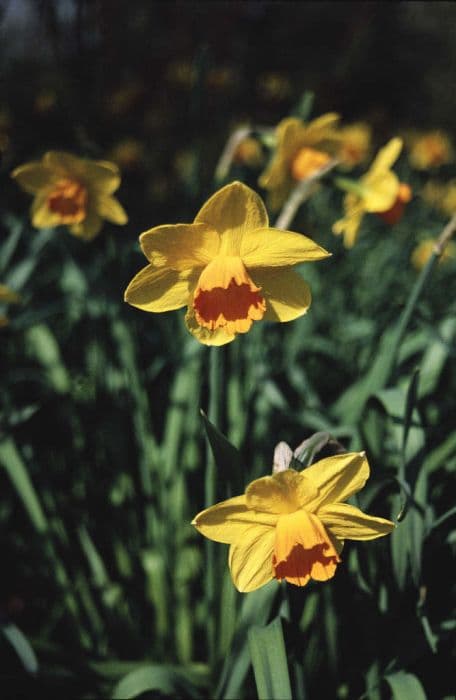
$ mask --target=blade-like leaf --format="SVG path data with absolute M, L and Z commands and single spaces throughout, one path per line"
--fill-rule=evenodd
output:
M 250 629 L 248 634 L 250 651 L 259 700 L 285 700 L 292 699 L 286 652 L 281 621 L 280 618 L 275 618 L 268 626 L 264 627 L 255 626 Z

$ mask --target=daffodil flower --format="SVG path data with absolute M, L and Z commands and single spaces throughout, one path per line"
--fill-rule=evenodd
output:
M 130 304 L 148 312 L 163 312 L 187 306 L 186 324 L 191 333 L 202 343 L 209 345 L 221 345 L 231 342 L 237 334 L 249 332 L 253 322 L 261 319 L 284 322 L 295 319 L 306 312 L 311 302 L 310 288 L 299 274 L 290 268 L 298 263 L 326 258 L 329 253 L 305 236 L 297 233 L 270 228 L 266 209 L 260 197 L 251 189 L 239 182 L 233 182 L 215 193 L 203 206 L 192 224 L 161 225 L 140 235 L 140 245 L 149 262 L 131 281 L 125 292 L 125 300 Z
M 331 159 L 335 144 L 339 144 L 340 138 L 335 128 L 340 118 L 338 114 L 328 113 L 308 123 L 304 123 L 300 119 L 293 117 L 282 120 L 276 128 L 276 150 L 271 162 L 265 171 L 260 177 L 258 184 L 269 192 L 269 204 L 273 210 L 278 209 L 284 202 L 294 185 L 301 180 L 307 178 L 328 163 Z
M 437 241 L 431 237 L 420 242 L 415 248 L 412 253 L 411 258 L 412 265 L 419 271 L 424 268 L 424 267 L 435 250 Z M 450 240 L 439 259 L 439 263 L 445 263 L 451 260 L 456 260 L 456 243 Z
M 338 150 L 337 155 L 341 162 L 341 166 L 348 169 L 360 164 L 366 159 L 369 152 L 371 139 L 371 128 L 367 123 L 359 122 L 342 127 L 339 131 L 340 141 L 340 146 Z
M 428 170 L 452 162 L 454 158 L 454 153 L 450 137 L 441 131 L 435 130 L 433 131 L 414 134 L 411 137 L 411 146 L 409 155 L 409 159 L 412 166 L 419 170 Z
M 11 175 L 25 191 L 35 195 L 31 210 L 31 218 L 33 226 L 40 228 L 65 225 L 73 235 L 89 240 L 96 236 L 102 228 L 103 218 L 117 225 L 124 225 L 129 219 L 118 201 L 111 195 L 119 186 L 121 181 L 119 170 L 115 164 L 105 161 L 96 161 L 80 158 L 65 152 L 50 151 L 45 154 L 41 161 L 27 163 L 16 168 Z
M 262 586 L 272 579 L 283 580 L 298 586 L 305 586 L 310 580 L 325 581 L 334 576 L 345 540 L 371 540 L 391 533 L 395 526 L 391 521 L 368 515 L 344 501 L 362 488 L 369 476 L 369 467 L 365 454 L 361 452 L 344 454 L 326 458 L 299 472 L 289 469 L 256 480 L 247 486 L 245 494 L 224 501 L 204 510 L 195 517 L 192 523 L 201 534 L 214 541 L 230 544 L 229 565 L 234 585 L 242 592 L 250 592 Z
M 344 247 L 351 248 L 356 243 L 362 219 L 366 213 L 376 213 L 385 212 L 392 209 L 396 201 L 401 185 L 397 176 L 391 169 L 398 158 L 402 149 L 402 139 L 394 138 L 384 147 L 380 150 L 366 174 L 357 182 L 350 182 L 339 178 L 336 182 L 349 191 L 344 200 L 345 216 L 333 225 L 333 232 L 337 235 L 344 234 Z

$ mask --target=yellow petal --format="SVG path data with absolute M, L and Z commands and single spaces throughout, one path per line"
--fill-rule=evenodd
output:
M 115 197 L 107 194 L 104 194 L 99 196 L 96 202 L 96 207 L 98 212 L 101 217 L 117 225 L 125 225 L 128 221 L 128 217 L 124 209 Z
M 395 527 L 394 523 L 385 519 L 368 515 L 357 508 L 346 503 L 336 503 L 326 505 L 319 509 L 318 516 L 332 534 L 341 539 L 364 540 L 371 540 L 391 533 Z
M 32 204 L 30 213 L 32 225 L 37 228 L 42 228 L 53 227 L 59 225 L 61 217 L 60 214 L 53 212 L 48 208 L 47 195 L 46 191 L 37 194 Z
M 210 346 L 221 346 L 231 342 L 236 338 L 236 333 L 227 330 L 223 328 L 218 328 L 211 330 L 206 327 L 201 326 L 196 319 L 194 310 L 190 305 L 184 320 L 190 333 L 202 344 Z
M 247 506 L 259 512 L 281 515 L 294 512 L 302 506 L 318 497 L 318 492 L 310 480 L 306 478 L 304 474 L 291 469 L 287 469 L 270 476 L 260 478 L 250 483 L 246 489 L 245 493 Z
M 118 189 L 121 181 L 121 177 L 119 169 L 117 165 L 108 161 L 94 161 L 87 159 L 83 159 L 84 179 L 94 189 L 105 193 L 106 194 L 111 194 Z
M 266 311 L 263 317 L 264 320 L 284 322 L 293 320 L 306 313 L 311 303 L 311 292 L 309 286 L 303 279 L 299 273 L 292 269 L 262 270 L 257 270 L 252 273 L 256 284 L 262 289 L 262 293 L 266 301 Z
M 337 125 L 340 120 L 340 115 L 337 113 L 327 113 L 316 118 L 307 124 L 307 129 L 313 131 L 329 129 L 334 129 Z
M 240 255 L 249 270 L 266 267 L 281 267 L 294 265 L 301 262 L 318 260 L 331 256 L 328 252 L 309 238 L 299 233 L 272 228 L 262 228 L 246 232 L 243 237 L 240 248 Z
M 248 508 L 246 504 L 246 496 L 243 495 L 228 499 L 204 510 L 194 517 L 192 523 L 201 534 L 214 541 L 231 544 L 240 541 L 243 545 L 246 532 L 254 528 L 262 530 L 273 529 L 277 520 L 276 516 L 264 513 L 259 513 Z
M 37 162 L 33 162 L 18 167 L 11 173 L 11 177 L 15 179 L 22 188 L 26 191 L 34 194 L 42 190 L 51 186 L 55 182 L 56 177 L 51 170 L 41 163 Z
M 82 222 L 70 225 L 69 229 L 72 234 L 84 240 L 92 240 L 101 230 L 103 225 L 103 221 L 96 209 L 94 204 L 92 203 L 89 208 L 85 217 Z
M 131 280 L 124 294 L 124 300 L 133 306 L 149 312 L 163 312 L 177 309 L 183 307 L 188 303 L 191 287 L 196 281 L 191 275 L 189 270 L 186 274 L 163 268 L 158 269 L 149 264 L 144 268 Z
M 318 496 L 305 506 L 319 515 L 320 508 L 325 505 L 346 500 L 362 488 L 369 476 L 369 466 L 364 452 L 359 453 L 348 453 L 329 457 L 319 461 L 305 469 L 303 473 L 318 490 Z
M 275 535 L 274 528 L 257 526 L 249 529 L 243 534 L 241 542 L 231 545 L 229 553 L 229 566 L 234 584 L 240 592 L 250 592 L 264 585 L 273 578 L 272 559 Z
M 95 190 L 109 194 L 113 193 L 119 186 L 120 182 L 120 173 L 118 168 L 115 164 L 104 161 L 93 161 L 89 159 L 82 158 L 66 152 L 60 151 L 49 151 L 43 156 L 43 164 L 60 176 L 72 176 L 88 185 L 90 189 Z
M 365 211 L 373 213 L 386 211 L 390 209 L 394 204 L 400 188 L 400 182 L 396 175 L 392 172 L 374 172 L 362 178 L 362 182 L 366 185 L 366 190 L 363 196 L 363 204 Z
M 347 248 L 352 248 L 355 244 L 357 240 L 360 226 L 365 213 L 363 203 L 360 198 L 348 193 L 344 200 L 344 204 L 346 216 L 334 223 L 332 230 L 335 235 L 343 234 L 344 238 L 344 246 Z
M 83 159 L 66 152 L 60 151 L 48 151 L 43 157 L 43 164 L 58 175 L 60 176 L 73 175 L 80 177 L 83 170 Z
M 222 237 L 220 254 L 238 256 L 242 239 L 246 232 L 253 229 L 264 228 L 268 227 L 268 217 L 266 209 L 262 200 L 256 192 L 245 185 L 236 181 L 224 187 L 214 194 L 203 206 L 195 218 L 195 223 L 204 223 L 216 230 Z
M 380 149 L 371 166 L 368 172 L 380 172 L 389 170 L 397 160 L 402 150 L 403 140 L 397 137 L 390 140 L 384 147 Z
M 196 224 L 179 224 L 158 226 L 140 235 L 140 245 L 147 259 L 156 267 L 166 266 L 176 270 L 202 267 L 208 264 L 213 258 L 217 256 L 220 245 L 220 238 L 214 229 L 203 223 Z

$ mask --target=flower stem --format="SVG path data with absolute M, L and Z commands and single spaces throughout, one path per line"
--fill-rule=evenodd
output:
M 301 204 L 311 196 L 314 184 L 339 164 L 338 159 L 333 159 L 322 167 L 317 170 L 307 178 L 303 179 L 295 186 L 285 203 L 275 223 L 275 227 L 281 229 L 287 229 L 291 223 L 295 216 L 297 211 Z
M 212 540 L 206 539 L 205 544 L 206 565 L 205 588 L 205 596 L 207 620 L 207 639 L 209 664 L 212 665 L 216 654 L 215 633 L 216 612 L 215 607 L 215 577 L 216 573 L 215 544 Z M 217 427 L 221 427 L 223 399 L 222 392 L 223 370 L 223 350 L 218 347 L 211 347 L 209 353 L 209 390 L 208 417 L 211 423 Z M 216 497 L 216 473 L 214 457 L 208 445 L 207 453 L 205 479 L 205 508 L 215 504 Z
M 408 300 L 406 306 L 399 319 L 393 344 L 393 348 L 391 354 L 391 372 L 395 368 L 400 347 L 417 303 L 426 284 L 439 257 L 441 256 L 456 230 L 456 213 L 450 220 L 443 230 L 436 242 L 433 252 L 416 283 Z

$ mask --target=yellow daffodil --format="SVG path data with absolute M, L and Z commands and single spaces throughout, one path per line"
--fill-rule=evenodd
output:
M 411 139 L 411 144 L 409 158 L 411 165 L 418 170 L 426 170 L 440 166 L 449 163 L 453 160 L 453 150 L 451 142 L 448 136 L 441 131 L 435 130 L 428 132 L 414 135 Z
M 121 226 L 128 221 L 125 211 L 117 200 L 112 195 L 120 184 L 120 174 L 116 164 L 104 161 L 96 161 L 80 158 L 65 152 L 50 151 L 45 154 L 41 161 L 28 163 L 18 167 L 12 172 L 12 176 L 24 190 L 35 196 L 31 209 L 32 224 L 37 228 L 51 227 L 65 224 L 73 235 L 89 240 L 98 235 L 104 219 Z
M 117 165 L 125 170 L 133 170 L 142 164 L 144 153 L 144 144 L 140 141 L 134 138 L 129 137 L 118 142 L 111 150 L 109 156 Z
M 453 179 L 446 183 L 439 183 L 441 182 L 431 180 L 425 185 L 420 194 L 427 203 L 440 211 L 444 214 L 451 217 L 456 211 L 456 179 Z
M 277 210 L 284 202 L 293 186 L 299 181 L 308 177 L 330 161 L 336 144 L 341 141 L 336 129 L 340 116 L 334 113 L 328 113 L 308 123 L 304 123 L 300 119 L 292 117 L 282 120 L 276 128 L 276 149 L 273 159 L 265 171 L 260 177 L 258 184 L 269 192 L 270 207 Z
M 411 257 L 411 261 L 416 270 L 420 271 L 425 266 L 434 250 L 436 244 L 436 240 L 429 238 L 420 242 L 413 251 Z M 452 259 L 456 259 L 456 243 L 450 240 L 439 259 L 439 263 L 447 262 Z
M 241 165 L 246 165 L 253 168 L 261 166 L 264 159 L 263 151 L 261 145 L 258 140 L 252 137 L 246 137 L 238 145 L 233 157 L 234 162 Z
M 363 122 L 359 122 L 340 128 L 339 132 L 340 140 L 340 145 L 338 149 L 337 154 L 342 166 L 348 169 L 360 164 L 366 160 L 369 153 L 371 140 L 371 127 L 367 124 Z
M 340 178 L 339 183 L 347 189 L 353 189 L 345 196 L 344 203 L 345 216 L 333 225 L 333 232 L 337 235 L 344 234 L 344 245 L 350 249 L 356 242 L 361 222 L 365 213 L 373 213 L 386 212 L 392 209 L 397 199 L 401 184 L 397 176 L 392 172 L 391 168 L 399 156 L 402 148 L 402 139 L 394 138 L 384 147 L 380 150 L 367 173 L 357 183 L 348 183 Z
M 369 466 L 364 453 L 348 453 L 323 459 L 300 472 L 289 469 L 256 480 L 248 485 L 244 494 L 219 503 L 199 513 L 192 522 L 201 534 L 218 542 L 230 544 L 229 565 L 234 584 L 242 592 L 253 591 L 274 578 L 300 586 L 306 585 L 310 579 L 325 581 L 333 577 L 338 564 L 345 539 L 360 540 L 374 539 L 391 533 L 395 524 L 382 518 L 370 516 L 344 501 L 362 488 L 369 476 Z
M 295 319 L 306 312 L 311 302 L 310 288 L 298 273 L 288 268 L 304 261 L 318 260 L 329 256 L 327 252 L 307 237 L 297 233 L 270 228 L 267 213 L 262 200 L 253 190 L 239 182 L 234 182 L 217 191 L 203 206 L 192 224 L 161 225 L 140 235 L 141 247 L 150 264 L 138 273 L 130 283 L 125 293 L 125 300 L 132 305 L 149 312 L 163 312 L 187 306 L 186 324 L 191 333 L 201 342 L 208 345 L 221 345 L 231 342 L 237 334 L 249 331 L 253 322 L 261 319 L 284 322 Z

